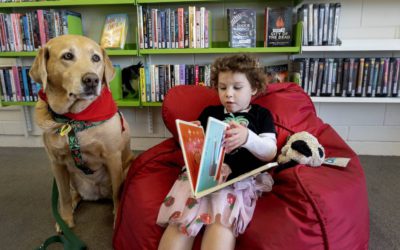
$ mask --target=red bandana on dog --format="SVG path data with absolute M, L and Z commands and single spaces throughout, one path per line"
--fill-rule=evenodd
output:
M 107 87 L 103 88 L 99 97 L 95 100 L 84 110 L 79 113 L 73 114 L 75 113 L 67 113 L 62 115 L 72 120 L 80 121 L 84 121 L 95 122 L 106 120 L 110 118 L 117 112 L 117 108 L 116 104 L 113 99 L 110 91 Z M 47 103 L 47 97 L 41 88 L 39 92 L 39 97 Z

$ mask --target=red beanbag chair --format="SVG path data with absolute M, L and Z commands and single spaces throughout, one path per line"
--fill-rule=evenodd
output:
M 337 156 L 352 158 L 346 168 L 324 166 L 315 168 L 299 165 L 273 175 L 275 182 L 272 192 L 266 193 L 258 200 L 253 218 L 244 234 L 237 238 L 235 249 L 368 249 L 369 229 L 369 214 L 365 176 L 357 156 L 332 128 L 317 117 L 313 103 L 297 84 L 286 83 L 269 85 L 266 93 L 252 101 L 269 109 L 273 114 L 277 132 L 278 146 L 279 151 L 285 143 L 287 136 L 299 131 L 307 131 L 316 136 L 325 149 L 327 157 Z M 195 120 L 205 106 L 219 103 L 216 91 L 199 86 L 178 86 L 169 91 L 163 104 L 162 114 L 165 124 L 174 136 L 143 153 L 133 162 L 125 182 L 114 232 L 113 245 L 115 249 L 156 249 L 164 229 L 156 224 L 159 207 L 178 175 L 184 164 L 177 137 L 174 119 Z M 194 249 L 200 249 L 201 235 L 195 239 Z

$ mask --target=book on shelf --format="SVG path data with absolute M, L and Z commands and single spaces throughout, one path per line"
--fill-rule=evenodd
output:
M 37 10 L 29 11 L 22 13 L 0 13 L 0 51 L 34 51 L 44 46 L 47 41 L 57 36 L 64 34 L 82 34 L 82 25 L 81 14 L 79 13 L 67 10 L 53 10 L 55 9 L 45 10 L 39 9 Z
M 256 47 L 256 11 L 252 9 L 239 9 L 231 8 L 227 10 L 228 26 L 229 46 L 232 48 L 245 48 Z
M 37 82 L 36 84 L 29 76 L 30 66 L 8 66 L 6 67 L 0 67 L 0 93 L 1 101 L 16 102 L 24 102 L 37 101 L 37 94 L 40 87 Z
M 292 21 L 293 9 L 290 7 L 265 7 L 265 26 L 264 47 L 274 47 L 291 46 L 293 37 L 293 25 Z
M 202 127 L 190 122 L 188 122 L 177 119 L 176 122 L 179 139 L 184 159 L 185 164 L 188 174 L 188 178 L 193 195 L 195 198 L 199 198 L 239 181 L 251 176 L 255 175 L 272 167 L 277 166 L 277 163 L 269 163 L 239 176 L 228 181 L 226 181 L 222 173 L 222 165 L 224 160 L 225 152 L 223 145 L 223 141 L 226 129 L 230 125 L 212 117 L 208 117 L 207 130 L 205 134 Z
M 105 21 L 100 41 L 100 45 L 104 48 L 113 49 L 123 49 L 125 45 L 127 35 L 128 25 L 128 14 L 113 14 L 107 15 Z
M 385 57 L 383 58 L 297 58 L 293 60 L 292 65 L 289 71 L 289 76 L 296 76 L 296 82 L 300 83 L 305 92 L 312 96 L 365 97 L 397 97 L 399 91 L 400 57 L 393 57 L 391 58 Z
M 338 33 L 341 11 L 341 3 L 307 3 L 299 7 L 297 11 L 298 13 L 297 20 L 303 22 L 303 27 L 302 31 L 303 35 L 302 44 L 304 46 L 321 46 L 327 45 L 331 46 L 340 44 L 340 40 L 338 38 Z

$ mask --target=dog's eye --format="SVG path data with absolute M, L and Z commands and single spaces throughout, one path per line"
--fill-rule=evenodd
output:
M 100 61 L 100 57 L 97 55 L 93 55 L 92 57 L 92 61 L 95 62 L 99 62 Z
M 75 57 L 74 56 L 72 53 L 68 52 L 66 53 L 64 53 L 62 57 L 64 60 L 71 60 Z

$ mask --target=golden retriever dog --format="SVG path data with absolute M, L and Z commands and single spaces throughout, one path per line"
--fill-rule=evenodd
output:
M 38 52 L 30 71 L 31 78 L 42 85 L 40 96 L 35 108 L 35 121 L 43 131 L 43 140 L 50 163 L 59 191 L 59 211 L 61 216 L 70 227 L 74 227 L 73 211 L 80 200 L 95 200 L 105 198 L 112 198 L 114 206 L 114 216 L 119 204 L 119 197 L 120 189 L 133 156 L 130 146 L 130 132 L 129 127 L 122 115 L 117 110 L 116 105 L 111 96 L 109 84 L 113 77 L 115 72 L 111 62 L 104 49 L 99 46 L 96 42 L 84 36 L 72 35 L 64 35 L 52 39 Z M 87 121 L 86 117 L 96 121 Z M 56 225 L 58 231 L 61 229 Z

